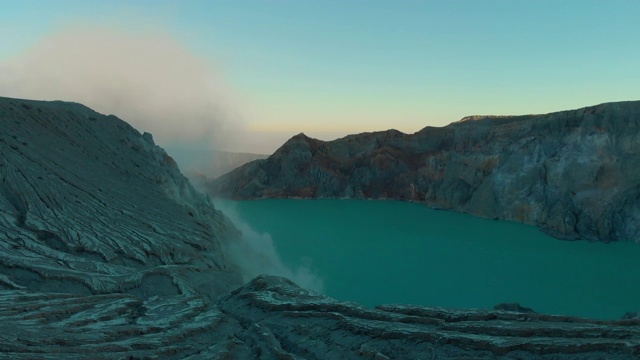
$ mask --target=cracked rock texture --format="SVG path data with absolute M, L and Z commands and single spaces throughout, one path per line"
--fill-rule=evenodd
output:
M 244 336 L 252 338 L 260 346 L 260 352 L 272 358 L 295 359 L 541 359 L 630 359 L 640 357 L 640 320 L 601 321 L 516 311 L 434 308 L 403 305 L 381 305 L 372 310 L 352 303 L 339 302 L 313 292 L 300 289 L 287 279 L 263 276 L 255 279 L 223 300 L 220 305 L 223 311 L 234 316 L 245 329 Z
M 414 134 L 405 134 L 394 130 L 354 135 L 327 142 L 309 138 L 303 134 L 293 137 L 269 158 L 249 163 L 209 183 L 208 191 L 219 196 L 241 199 L 296 197 L 301 198 L 347 198 L 392 199 L 422 202 L 431 207 L 460 211 L 483 217 L 517 221 L 538 226 L 553 236 L 564 239 L 584 239 L 604 241 L 640 240 L 640 101 L 603 104 L 585 108 L 542 115 L 496 117 L 492 116 L 473 116 L 441 128 L 427 127 Z
M 194 281 L 201 287 L 209 289 L 212 296 L 228 289 L 231 283 L 223 279 L 238 278 L 237 270 L 228 267 L 220 249 L 220 239 L 226 231 L 226 218 L 214 208 L 210 201 L 195 191 L 170 157 L 154 143 L 150 134 L 142 135 L 125 122 L 113 116 L 102 116 L 79 104 L 55 102 L 36 102 L 0 99 L 0 149 L 0 233 L 3 237 L 0 243 L 0 288 L 36 291 L 62 291 L 83 294 L 101 294 L 117 292 L 132 292 L 147 295 L 164 295 L 195 292 Z
M 142 134 L 114 116 L 103 116 L 79 104 L 0 98 L 0 328 L 0 359 L 460 359 L 636 359 L 640 354 L 640 320 L 630 317 L 617 321 L 602 321 L 538 314 L 516 304 L 503 304 L 492 310 L 468 310 L 386 305 L 372 309 L 340 301 L 300 288 L 284 278 L 261 276 L 242 286 L 242 274 L 222 251 L 228 242 L 241 241 L 241 235 L 207 198 L 194 191 L 170 157 L 154 144 L 150 134 Z

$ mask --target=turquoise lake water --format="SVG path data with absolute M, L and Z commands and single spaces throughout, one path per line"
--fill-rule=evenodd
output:
M 369 306 L 386 303 L 403 303 L 449 307 L 489 308 L 501 302 L 517 302 L 539 312 L 601 318 L 620 318 L 624 312 L 640 310 L 640 245 L 629 242 L 608 244 L 583 241 L 561 241 L 546 235 L 534 227 L 511 222 L 480 219 L 464 214 L 430 209 L 420 204 L 391 201 L 341 200 L 260 200 L 236 202 L 224 201 L 215 203 L 224 209 L 228 208 L 259 233 L 269 234 L 283 263 L 291 269 L 306 267 L 323 281 L 323 293 L 337 299 L 353 301 Z

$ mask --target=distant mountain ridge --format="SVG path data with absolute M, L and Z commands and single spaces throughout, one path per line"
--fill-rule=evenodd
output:
M 250 153 L 231 152 L 216 150 L 208 150 L 204 151 L 194 151 L 194 160 L 183 171 L 197 189 L 205 189 L 207 184 L 212 180 L 229 172 L 251 161 L 265 159 L 269 155 Z
M 238 167 L 255 160 L 266 159 L 270 155 L 263 154 L 232 152 L 218 150 L 214 150 L 214 156 L 217 161 L 213 168 L 212 172 L 210 176 L 215 178 L 224 174 Z
M 220 176 L 234 169 L 251 161 L 268 157 L 269 155 L 263 154 L 223 151 L 201 146 L 190 146 L 181 144 L 179 145 L 174 144 L 167 149 L 179 164 L 180 169 L 188 175 L 192 180 L 194 176 L 208 179 L 212 179 Z
M 209 183 L 208 188 L 212 194 L 235 199 L 280 198 L 337 198 L 392 199 L 422 202 L 431 207 L 460 211 L 484 217 L 518 221 L 538 226 L 555 237 L 566 239 L 584 239 L 604 241 L 640 240 L 640 100 L 603 104 L 572 110 L 540 115 L 508 116 L 471 116 L 444 127 L 427 127 L 413 134 L 405 134 L 395 130 L 353 135 L 327 142 L 312 139 L 302 134 L 293 137 L 268 158 L 247 164 Z

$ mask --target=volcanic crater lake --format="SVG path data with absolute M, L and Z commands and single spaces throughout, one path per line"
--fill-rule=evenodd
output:
M 421 204 L 393 201 L 347 200 L 289 200 L 271 199 L 251 201 L 215 201 L 223 210 L 228 209 L 258 232 L 269 234 L 282 261 L 291 269 L 307 267 L 324 282 L 324 294 L 340 300 L 354 301 L 367 306 L 394 303 L 449 307 L 488 308 L 502 302 L 517 302 L 538 312 L 618 320 L 625 312 L 640 310 L 640 245 L 631 242 L 605 243 L 582 241 L 562 241 L 544 234 L 535 227 L 512 222 L 488 220 L 454 212 L 433 210 Z

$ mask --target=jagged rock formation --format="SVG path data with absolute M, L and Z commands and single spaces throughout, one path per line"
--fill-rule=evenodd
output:
M 17 359 L 405 359 L 417 358 L 458 359 L 636 359 L 640 354 L 640 320 L 601 321 L 500 310 L 457 310 L 391 305 L 370 309 L 355 304 L 342 302 L 302 289 L 285 279 L 262 275 L 242 287 L 240 271 L 224 254 L 225 243 L 242 241 L 232 224 L 187 182 L 169 156 L 152 142 L 150 134 L 141 134 L 116 117 L 100 115 L 77 103 L 41 102 L 0 98 L 0 329 L 0 358 Z
M 253 359 L 522 359 L 637 359 L 640 354 L 640 320 L 600 321 L 568 317 L 494 310 L 452 309 L 389 305 L 368 309 L 353 303 L 344 303 L 300 288 L 286 279 L 262 275 L 223 298 L 217 305 L 199 297 L 182 296 L 141 298 L 128 294 L 114 294 L 91 296 L 68 294 L 13 292 L 0 292 L 0 317 L 3 322 L 0 332 L 0 358 L 23 359 L 142 359 Z
M 324 198 L 389 198 L 422 202 L 432 207 L 460 211 L 484 217 L 518 221 L 538 226 L 558 238 L 608 241 L 625 240 L 640 241 L 640 144 L 640 101 L 603 104 L 576 110 L 548 114 L 510 117 L 481 116 L 468 118 L 441 128 L 429 127 L 410 135 L 393 130 L 383 132 L 359 134 L 328 142 L 311 139 L 302 134 L 295 136 L 267 159 L 249 163 L 211 182 L 208 189 L 218 196 L 242 199 L 281 197 Z
M 640 320 L 601 321 L 514 311 L 432 308 L 402 305 L 382 305 L 370 310 L 356 304 L 340 302 L 299 288 L 286 279 L 270 277 L 258 277 L 223 300 L 220 305 L 223 311 L 236 317 L 268 358 L 347 359 L 626 359 L 640 356 Z

